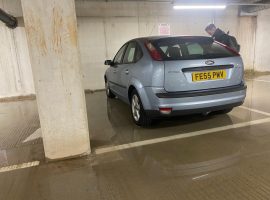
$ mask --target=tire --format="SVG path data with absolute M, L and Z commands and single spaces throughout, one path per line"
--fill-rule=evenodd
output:
M 105 81 L 105 86 L 106 94 L 108 98 L 115 98 L 115 96 L 110 89 L 108 81 Z
M 148 116 L 147 115 L 144 109 L 140 98 L 136 90 L 133 90 L 131 94 L 130 103 L 131 113 L 134 123 L 139 126 L 148 127 L 152 125 L 152 118 Z

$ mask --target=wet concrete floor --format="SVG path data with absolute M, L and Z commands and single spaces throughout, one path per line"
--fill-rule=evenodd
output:
M 248 94 L 244 106 L 254 109 L 255 111 L 239 107 L 227 115 L 211 115 L 207 117 L 196 115 L 173 118 L 159 121 L 151 128 L 140 128 L 133 124 L 130 115 L 129 107 L 117 99 L 107 100 L 103 91 L 86 95 L 92 151 L 137 142 L 138 146 L 127 149 L 114 151 L 102 154 L 92 154 L 91 156 L 59 162 L 49 163 L 44 162 L 44 154 L 36 103 L 35 101 L 25 101 L 5 103 L 0 103 L 0 167 L 8 166 L 37 160 L 41 161 L 39 166 L 5 172 L 0 172 L 0 200 L 35 200 L 39 199 L 58 200 L 65 199 L 122 200 L 145 199 L 149 200 L 198 199 L 270 199 L 270 123 L 268 122 L 221 130 L 208 134 L 143 145 L 139 142 L 161 138 L 172 137 L 192 132 L 234 125 L 263 120 L 269 118 L 270 108 L 269 102 L 270 98 L 270 76 L 262 76 L 255 79 L 251 77 L 247 80 L 248 86 Z M 255 110 L 262 111 L 267 113 L 259 113 Z

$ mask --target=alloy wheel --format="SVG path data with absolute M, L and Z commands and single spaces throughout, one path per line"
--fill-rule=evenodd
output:
M 110 90 L 108 80 L 105 85 L 106 85 L 106 92 L 108 96 L 110 94 Z
M 132 109 L 132 113 L 133 117 L 135 120 L 135 121 L 139 121 L 140 119 L 140 108 L 141 110 L 140 106 L 139 99 L 137 95 L 133 95 L 132 100 L 132 106 L 131 104 Z

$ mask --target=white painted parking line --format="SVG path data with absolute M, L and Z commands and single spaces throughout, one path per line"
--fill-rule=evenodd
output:
M 41 128 L 40 128 L 38 129 L 32 134 L 26 138 L 23 142 L 24 143 L 35 140 L 43 137 L 42 136 Z
M 253 112 L 254 112 L 262 114 L 268 116 L 270 116 L 270 113 L 262 111 L 255 109 L 249 108 L 245 106 L 241 106 L 239 107 Z
M 124 144 L 114 146 L 98 148 L 93 151 L 97 155 L 111 152 L 116 151 L 133 148 L 143 146 L 170 141 L 180 139 L 192 137 L 202 135 L 213 133 L 221 133 L 222 131 L 239 128 L 270 122 L 270 118 L 264 118 L 266 119 L 261 119 L 252 121 L 235 124 L 219 127 L 208 129 L 197 131 L 186 133 L 179 134 L 170 136 L 152 139 L 135 142 Z
M 270 83 L 270 80 L 266 80 L 258 79 L 246 79 L 244 80 L 252 81 L 263 82 Z
M 37 166 L 41 163 L 38 161 L 35 161 L 31 162 L 25 163 L 9 166 L 8 166 L 0 168 L 0 173 L 2 172 L 6 172 L 20 169 L 33 167 L 36 166 Z
M 206 174 L 192 178 L 194 180 L 202 178 L 208 176 L 210 174 Z

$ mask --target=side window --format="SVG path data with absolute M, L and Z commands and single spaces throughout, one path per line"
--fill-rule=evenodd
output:
M 138 44 L 135 42 L 130 42 L 125 53 L 124 60 L 123 58 L 123 63 L 130 63 L 137 62 L 143 55 L 142 51 Z
M 125 51 L 127 45 L 125 45 L 122 47 L 121 48 L 116 55 L 113 62 L 116 64 L 121 64 L 122 62 L 123 55 Z
M 124 60 L 123 58 L 123 63 L 130 63 L 134 62 L 135 55 L 136 49 L 136 43 L 134 42 L 130 42 L 125 53 Z

